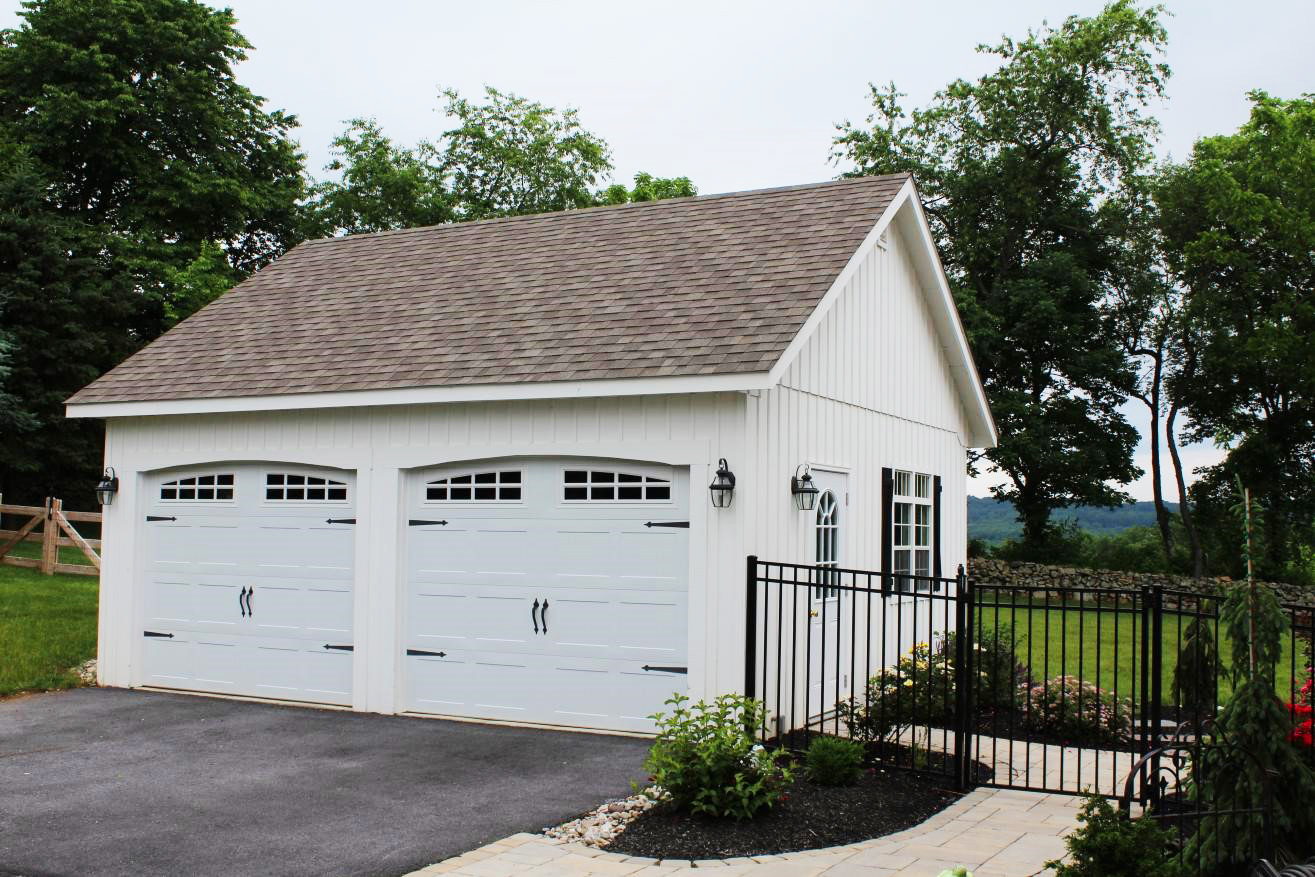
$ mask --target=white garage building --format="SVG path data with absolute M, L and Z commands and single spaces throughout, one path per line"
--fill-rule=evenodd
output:
M 951 570 L 965 558 L 966 449 L 993 444 L 995 430 L 910 177 L 891 176 L 315 241 L 299 246 L 71 398 L 69 416 L 107 419 L 106 460 L 121 485 L 105 516 L 98 670 L 104 685 L 145 686 L 335 705 L 385 713 L 407 712 L 638 731 L 675 689 L 702 697 L 740 689 L 744 678 L 745 556 L 876 569 Z M 789 479 L 806 464 L 822 493 L 815 513 L 795 510 Z M 730 508 L 714 508 L 708 488 L 723 457 L 737 478 Z M 892 521 L 894 502 L 915 515 L 912 528 Z

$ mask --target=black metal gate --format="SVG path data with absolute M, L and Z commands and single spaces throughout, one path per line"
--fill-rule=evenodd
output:
M 801 750 L 819 733 L 863 740 L 876 764 L 937 774 L 961 788 L 977 785 L 1077 794 L 1091 791 L 1118 798 L 1141 759 L 1171 741 L 1188 739 L 1213 717 L 1230 684 L 1219 668 L 1226 656 L 1219 625 L 1220 597 L 1161 588 L 1020 587 L 968 580 L 961 567 L 954 579 L 748 559 L 744 691 L 767 704 L 760 738 Z M 1289 703 L 1300 703 L 1307 674 L 1305 649 L 1315 631 L 1310 608 L 1287 606 L 1291 629 L 1279 678 Z

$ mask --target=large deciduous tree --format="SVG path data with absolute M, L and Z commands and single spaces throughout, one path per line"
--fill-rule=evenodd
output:
M 1196 489 L 1217 531 L 1224 532 L 1229 488 L 1239 475 L 1266 507 L 1265 553 L 1257 560 L 1261 576 L 1310 577 L 1302 559 L 1315 545 L 1315 185 L 1315 95 L 1286 101 L 1255 91 L 1250 119 L 1236 134 L 1201 139 L 1186 164 L 1170 170 L 1157 195 L 1169 267 L 1187 292 L 1186 307 L 1191 324 L 1191 371 L 1171 381 L 1171 394 L 1189 418 L 1191 437 L 1220 439 L 1232 448 L 1225 462 L 1204 477 Z M 1216 547 L 1216 554 L 1233 553 L 1226 540 Z
M 61 404 L 69 394 L 115 364 L 130 352 L 140 316 L 139 297 L 128 275 L 118 267 L 104 231 L 56 209 L 46 199 L 50 184 L 24 149 L 0 132 L 0 325 L 7 336 L 7 361 L 0 370 L 0 486 L 10 502 L 33 503 L 50 494 L 66 497 L 72 505 L 86 507 L 93 502 L 91 491 L 99 471 L 101 427 L 94 421 L 65 421 Z
M 1009 478 L 995 493 L 1015 503 L 1029 551 L 1043 557 L 1054 509 L 1075 505 L 1116 505 L 1127 498 L 1117 487 L 1137 477 L 1131 456 L 1138 435 L 1118 410 L 1135 381 L 1105 307 L 1121 253 L 1117 244 L 1126 221 L 1110 194 L 1149 163 L 1156 124 L 1144 112 L 1149 100 L 1162 93 L 1169 69 L 1156 59 L 1166 40 L 1159 7 L 1138 10 L 1129 0 L 1116 0 L 1092 18 L 1069 17 L 1060 26 L 980 49 L 999 58 L 999 68 L 975 81 L 954 81 L 926 107 L 905 114 L 895 86 L 870 91 L 875 109 L 865 125 L 841 124 L 835 143 L 835 159 L 853 164 L 852 175 L 913 171 L 1000 430 L 999 446 L 986 452 L 987 463 Z
M 315 185 L 307 209 L 311 234 L 330 235 L 382 231 L 437 224 L 697 195 L 697 189 L 687 177 L 661 178 L 642 172 L 635 176 L 633 189 L 618 183 L 595 193 L 596 182 L 607 177 L 612 169 L 607 143 L 583 127 L 574 109 L 560 110 L 488 87 L 483 102 L 472 101 L 449 89 L 444 92 L 446 113 L 457 125 L 436 139 L 410 147 L 394 144 L 374 119 L 354 119 L 333 142 L 333 159 L 326 169 L 334 176 Z
M 0 223 L 8 242 L 0 264 L 0 286 L 9 290 L 2 321 L 10 340 L 6 430 L 21 421 L 36 430 L 5 434 L 0 486 L 14 499 L 37 500 L 49 490 L 78 502 L 101 457 L 98 425 L 63 421 L 61 401 L 140 345 L 300 239 L 303 162 L 289 134 L 294 117 L 265 109 L 263 100 L 237 81 L 233 68 L 249 48 L 230 13 L 190 0 L 34 0 L 23 4 L 20 27 L 0 32 L 0 141 L 6 145 Z

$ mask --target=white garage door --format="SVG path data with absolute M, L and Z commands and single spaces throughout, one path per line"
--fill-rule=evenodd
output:
M 141 685 L 145 685 L 281 699 L 349 705 L 351 701 L 355 483 L 350 473 L 277 464 L 216 464 L 208 467 L 154 475 L 147 484 L 150 500 L 145 522 Z
M 651 730 L 651 716 L 673 692 L 687 690 L 688 470 L 627 462 L 571 459 L 517 459 L 470 464 L 416 473 L 408 486 L 407 592 L 405 625 L 407 708 L 413 711 L 622 730 Z

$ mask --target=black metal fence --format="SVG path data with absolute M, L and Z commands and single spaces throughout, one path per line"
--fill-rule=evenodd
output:
M 801 750 L 818 734 L 844 735 L 863 741 L 876 764 L 940 774 L 960 787 L 982 785 L 1065 793 L 1095 792 L 1118 798 L 1141 759 L 1171 741 L 1198 738 L 1230 691 L 1229 645 L 1220 628 L 1220 597 L 1159 588 L 1029 588 L 971 581 L 964 574 L 943 578 L 748 559 L 745 692 L 765 701 L 767 712 L 760 738 Z M 1286 606 L 1290 626 L 1276 683 L 1286 702 L 1301 705 L 1315 623 L 1310 608 Z

